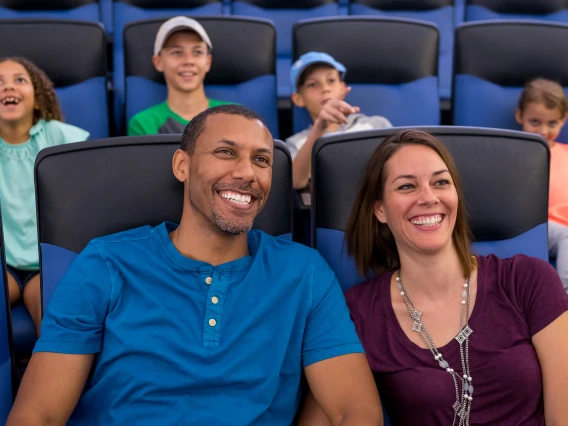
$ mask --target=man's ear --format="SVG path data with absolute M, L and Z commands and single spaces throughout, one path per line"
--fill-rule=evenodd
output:
M 156 55 L 153 55 L 152 60 L 152 62 L 155 68 L 158 72 L 163 72 L 164 68 L 163 69 L 162 59 L 160 54 Z
M 305 107 L 305 102 L 302 96 L 297 92 L 296 92 L 291 95 L 291 99 L 295 106 L 302 108 Z
M 381 223 L 385 224 L 387 223 L 383 205 L 383 201 L 376 200 L 374 206 L 374 213 L 377 218 Z
M 190 162 L 190 158 L 188 153 L 180 149 L 177 149 L 173 156 L 172 163 L 172 167 L 174 176 L 181 182 L 185 183 L 189 176 Z

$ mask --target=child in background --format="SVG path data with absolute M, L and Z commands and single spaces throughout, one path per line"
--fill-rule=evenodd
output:
M 60 108 L 52 83 L 43 71 L 24 58 L 14 57 L 0 59 L 0 198 L 3 226 L 10 302 L 14 303 L 22 297 L 39 333 L 41 314 L 38 244 L 34 180 L 33 170 L 36 157 L 42 148 L 88 139 L 89 133 L 77 127 L 63 123 Z
M 540 135 L 547 141 L 551 152 L 549 190 L 548 235 L 549 254 L 556 257 L 556 266 L 564 287 L 568 293 L 568 145 L 555 142 L 566 121 L 568 110 L 568 101 L 562 86 L 554 81 L 538 78 L 527 83 L 521 96 L 515 114 L 516 119 L 524 131 Z
M 211 53 L 212 44 L 208 35 L 203 27 L 196 20 L 183 16 L 177 16 L 166 21 L 160 28 L 156 36 L 152 60 L 156 70 L 163 74 L 167 87 L 167 99 L 163 102 L 140 112 L 132 117 L 128 125 L 128 135 L 140 135 L 182 133 L 190 120 L 205 109 L 229 103 L 222 101 L 207 98 L 204 89 L 204 80 L 211 67 L 212 57 Z
M 344 79 L 346 71 L 345 66 L 337 61 L 331 56 L 322 52 L 310 52 L 303 55 L 292 65 L 290 78 L 292 87 L 291 101 L 298 107 L 306 109 L 312 118 L 314 125 L 286 139 L 293 161 L 293 185 L 295 189 L 302 189 L 307 186 L 311 176 L 311 153 L 315 141 L 324 134 L 338 132 L 348 132 L 364 130 L 388 128 L 392 126 L 388 119 L 381 116 L 367 116 L 361 113 L 359 107 L 353 106 L 344 101 L 351 88 L 346 86 Z

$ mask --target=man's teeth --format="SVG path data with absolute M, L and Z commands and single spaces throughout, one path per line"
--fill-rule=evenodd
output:
M 430 226 L 434 226 L 438 224 L 442 221 L 442 217 L 441 215 L 437 215 L 435 216 L 430 216 L 426 218 L 411 220 L 411 223 L 417 225 L 429 227 Z
M 249 195 L 242 195 L 237 193 L 229 192 L 221 192 L 220 195 L 224 198 L 236 204 L 242 205 L 246 205 L 251 203 L 251 196 Z

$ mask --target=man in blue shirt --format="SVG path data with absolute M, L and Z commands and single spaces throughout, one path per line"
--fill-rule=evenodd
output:
M 337 281 L 329 267 L 315 250 L 250 229 L 268 196 L 272 179 L 273 139 L 261 118 L 245 106 L 227 105 L 203 111 L 188 124 L 173 160 L 173 174 L 184 183 L 184 207 L 180 224 L 164 223 L 156 227 L 148 226 L 93 240 L 80 254 L 62 280 L 48 306 L 37 343 L 8 422 L 9 426 L 46 425 L 160 425 L 291 425 L 297 409 L 302 368 L 313 393 L 333 425 L 382 425 L 381 410 L 376 388 Z

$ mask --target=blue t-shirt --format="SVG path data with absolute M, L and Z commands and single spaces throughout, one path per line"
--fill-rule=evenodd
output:
M 249 256 L 217 266 L 187 258 L 178 252 L 168 236 L 178 225 L 165 223 L 155 227 L 145 227 L 93 240 L 77 258 L 58 286 L 48 306 L 35 352 L 51 352 L 77 354 L 98 353 L 83 395 L 67 425 L 135 425 L 139 426 L 198 425 L 290 425 L 296 412 L 302 367 L 336 356 L 363 351 L 350 318 L 341 289 L 332 271 L 316 251 L 304 246 L 254 230 L 248 233 Z

